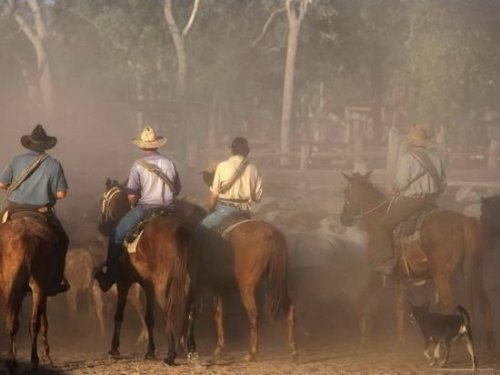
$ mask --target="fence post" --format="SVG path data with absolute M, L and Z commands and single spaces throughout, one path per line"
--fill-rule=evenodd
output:
M 300 171 L 304 171 L 307 169 L 309 161 L 310 147 L 308 144 L 305 144 L 301 146 L 300 157 Z
M 387 153 L 386 170 L 387 180 L 389 184 L 392 184 L 393 178 L 394 180 L 397 165 L 397 161 L 399 153 L 400 138 L 398 128 L 394 125 L 389 129 L 388 142 Z

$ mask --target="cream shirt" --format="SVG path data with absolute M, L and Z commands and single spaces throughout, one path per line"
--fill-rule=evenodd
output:
M 240 208 L 249 211 L 251 202 L 259 202 L 262 196 L 262 179 L 256 166 L 251 163 L 248 164 L 240 178 L 236 180 L 229 190 L 224 193 L 220 193 L 220 188 L 230 180 L 236 171 L 243 159 L 241 155 L 235 155 L 224 161 L 219 163 L 216 169 L 212 185 L 210 189 L 214 194 L 217 194 L 219 201 L 231 201 Z
M 399 160 L 396 178 L 396 187 L 399 189 L 404 189 L 413 179 L 425 170 L 411 153 L 411 148 Z M 411 184 L 406 190 L 402 192 L 403 196 L 409 197 L 417 195 L 435 193 L 439 190 L 440 186 L 437 186 L 435 182 L 429 173 L 426 173 Z M 438 151 L 439 150 L 426 149 L 427 154 L 433 163 L 441 179 L 442 186 L 444 186 L 446 178 L 444 163 Z

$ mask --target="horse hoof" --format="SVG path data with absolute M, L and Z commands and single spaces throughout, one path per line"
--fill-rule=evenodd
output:
M 292 360 L 294 364 L 298 364 L 299 360 L 298 352 L 296 351 L 292 351 L 290 354 L 291 360 Z
M 188 364 L 193 365 L 198 365 L 200 361 L 199 358 L 199 356 L 197 352 L 190 352 L 187 354 L 187 358 Z
M 117 349 L 110 349 L 108 353 L 111 358 L 114 359 L 119 359 L 120 355 L 119 350 Z
M 175 360 L 174 358 L 170 357 L 166 357 L 163 361 L 166 365 L 170 366 L 174 366 L 176 365 Z
M 243 358 L 244 361 L 247 362 L 253 362 L 257 359 L 256 358 L 255 354 L 247 353 Z
M 147 352 L 144 357 L 145 360 L 154 360 L 156 358 L 155 353 L 155 351 L 153 350 L 151 350 Z
M 222 349 L 219 347 L 217 347 L 214 352 L 213 354 L 213 358 L 216 360 L 220 360 L 222 357 Z

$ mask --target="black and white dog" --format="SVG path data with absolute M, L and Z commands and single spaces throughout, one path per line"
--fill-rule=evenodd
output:
M 474 349 L 469 315 L 465 308 L 459 305 L 457 308 L 457 314 L 453 314 L 447 315 L 434 313 L 429 311 L 429 304 L 419 306 L 411 306 L 412 310 L 411 317 L 419 326 L 423 334 L 425 341 L 425 347 L 424 354 L 430 361 L 430 365 L 433 366 L 437 363 L 440 367 L 444 367 L 447 363 L 451 344 L 459 338 L 461 338 L 466 346 L 472 361 L 472 367 L 475 371 L 477 367 L 477 362 Z M 431 356 L 431 348 L 434 344 L 434 350 Z M 441 349 L 445 351 L 440 355 Z

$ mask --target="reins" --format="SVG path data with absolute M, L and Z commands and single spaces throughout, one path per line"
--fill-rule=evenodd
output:
M 363 212 L 360 213 L 360 214 L 353 217 L 356 221 L 360 221 L 362 219 L 366 216 L 374 212 L 386 204 L 392 202 L 393 198 L 391 199 L 386 199 L 374 207 L 367 211 Z

